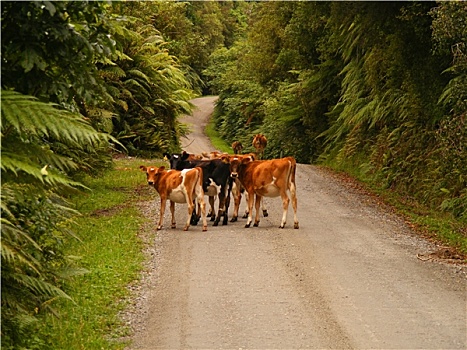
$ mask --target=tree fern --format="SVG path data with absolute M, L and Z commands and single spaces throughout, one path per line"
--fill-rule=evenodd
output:
M 2 239 L 1 244 L 2 332 L 11 338 L 30 321 L 37 310 L 50 309 L 53 300 L 60 298 L 69 299 L 68 295 L 60 289 L 61 277 L 66 275 L 63 270 L 70 265 L 62 252 L 63 241 L 74 236 L 63 224 L 78 213 L 71 209 L 60 194 L 66 189 L 66 193 L 75 188 L 85 188 L 81 184 L 71 179 L 69 174 L 80 168 L 88 166 L 86 157 L 94 153 L 96 148 L 105 147 L 109 148 L 109 141 L 116 142 L 112 137 L 98 132 L 81 116 L 58 108 L 53 104 L 41 102 L 30 96 L 26 96 L 13 91 L 2 90 L 1 101 L 1 149 L 2 153 L 1 172 L 2 179 L 1 192 L 1 221 Z

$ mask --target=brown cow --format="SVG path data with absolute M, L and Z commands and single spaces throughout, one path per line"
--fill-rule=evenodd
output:
M 192 169 L 188 169 L 180 171 L 174 170 L 166 171 L 164 166 L 158 167 L 147 167 L 141 164 L 140 169 L 146 173 L 148 184 L 153 186 L 159 194 L 161 201 L 159 224 L 157 230 L 161 229 L 163 225 L 164 213 L 167 200 L 170 200 L 170 208 L 172 216 L 171 227 L 176 228 L 174 211 L 175 209 L 175 203 L 187 203 L 188 209 L 188 218 L 183 231 L 187 231 L 190 225 L 190 221 L 194 208 L 194 200 L 196 199 L 201 209 L 201 214 L 203 222 L 203 231 L 207 231 L 207 224 L 204 197 L 204 192 L 202 187 L 203 175 L 202 169 L 198 167 Z
M 261 159 L 263 158 L 264 149 L 265 149 L 267 145 L 267 141 L 266 137 L 262 134 L 256 134 L 253 139 L 252 144 L 255 149 L 256 149 L 256 153 L 258 158 Z
M 296 169 L 296 160 L 292 157 L 286 157 L 286 158 L 262 161 L 252 161 L 248 158 L 241 160 L 231 160 L 231 177 L 237 177 L 248 194 L 248 203 L 249 215 L 245 227 L 250 227 L 252 220 L 252 213 L 254 196 L 256 196 L 255 206 L 256 212 L 254 226 L 259 226 L 259 209 L 262 197 L 274 197 L 281 196 L 283 204 L 283 214 L 281 223 L 279 227 L 284 228 L 286 222 L 288 207 L 290 200 L 287 193 L 288 190 L 291 195 L 292 206 L 294 211 L 294 228 L 298 230 L 299 226 L 297 215 L 297 203 L 295 177 Z
M 232 143 L 232 147 L 234 154 L 241 154 L 241 153 L 243 149 L 243 145 L 239 141 L 235 141 Z

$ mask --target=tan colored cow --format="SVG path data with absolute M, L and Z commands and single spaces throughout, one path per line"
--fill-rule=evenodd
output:
M 202 169 L 198 167 L 180 171 L 174 170 L 166 171 L 164 166 L 159 167 L 147 167 L 141 164 L 140 169 L 146 173 L 148 184 L 154 187 L 159 194 L 161 202 L 159 223 L 156 230 L 162 229 L 166 202 L 168 200 L 170 200 L 170 209 L 172 217 L 171 222 L 171 228 L 176 228 L 175 217 L 175 203 L 186 203 L 188 207 L 188 218 L 183 231 L 187 231 L 190 225 L 190 220 L 195 206 L 194 201 L 196 199 L 201 210 L 201 214 L 203 222 L 203 231 L 207 231 L 207 224 L 204 197 L 204 193 L 202 185 L 203 176 Z
M 264 149 L 266 148 L 267 144 L 267 138 L 262 134 L 256 134 L 253 139 L 252 144 L 253 146 L 256 150 L 257 157 L 258 159 L 262 159 L 263 157 Z
M 245 227 L 250 227 L 252 220 L 252 215 L 253 203 L 255 196 L 255 207 L 256 213 L 254 226 L 259 226 L 259 210 L 262 197 L 276 197 L 281 196 L 283 205 L 283 215 L 279 228 L 284 228 L 286 221 L 288 208 L 290 200 L 287 191 L 289 191 L 291 196 L 292 205 L 294 212 L 294 228 L 298 230 L 299 226 L 297 215 L 297 203 L 295 177 L 296 169 L 296 160 L 292 157 L 286 157 L 286 158 L 262 161 L 252 161 L 247 158 L 240 160 L 231 160 L 231 177 L 237 177 L 242 185 L 248 193 L 248 205 L 249 215 Z
M 241 142 L 239 141 L 234 141 L 231 146 L 233 146 L 232 147 L 234 154 L 241 154 L 242 150 L 243 150 L 243 146 Z

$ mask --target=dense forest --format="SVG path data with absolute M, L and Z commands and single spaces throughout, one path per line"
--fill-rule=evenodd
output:
M 1 126 L 2 296 L 2 347 L 20 347 L 31 337 L 27 330 L 41 312 L 53 312 L 54 299 L 68 297 L 63 288 L 63 279 L 81 271 L 63 253 L 63 242 L 75 235 L 70 228 L 72 219 L 76 213 L 67 198 L 81 188 L 80 177 L 85 173 L 97 174 L 112 165 L 112 155 L 116 152 L 141 156 L 160 156 L 163 152 L 180 151 L 180 139 L 187 131 L 177 118 L 191 111 L 190 99 L 201 94 L 219 94 L 214 119 L 217 131 L 228 143 L 239 139 L 249 151 L 252 135 L 260 131 L 268 137 L 267 158 L 293 155 L 301 163 L 321 163 L 365 177 L 378 186 L 390 189 L 453 216 L 463 223 L 467 221 L 467 2 L 347 2 L 165 1 L 151 2 L 19 1 L 2 3 Z

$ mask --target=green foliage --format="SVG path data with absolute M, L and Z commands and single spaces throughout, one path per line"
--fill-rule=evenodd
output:
M 166 151 L 175 150 L 184 131 L 177 120 L 178 115 L 192 112 L 188 100 L 193 97 L 190 84 L 176 58 L 168 52 L 166 43 L 158 31 L 152 26 L 145 23 L 149 13 L 143 13 L 149 5 L 145 3 L 138 3 L 123 7 L 118 7 L 128 19 L 124 20 L 119 17 L 114 21 L 113 34 L 117 41 L 117 53 L 111 62 L 101 64 L 101 73 L 114 102 L 109 108 L 111 112 L 112 133 L 126 148 L 131 154 L 152 153 L 161 154 Z M 96 117 L 102 120 L 103 109 L 95 110 Z
M 247 37 L 228 49 L 220 49 L 212 54 L 210 64 L 205 73 L 212 87 L 220 96 L 214 117 L 220 134 L 229 141 L 237 139 L 248 145 L 254 132 L 263 132 L 268 138 L 267 157 L 278 157 L 291 153 L 301 162 L 325 160 L 333 164 L 349 166 L 384 188 L 389 188 L 432 207 L 450 212 L 465 221 L 466 209 L 466 160 L 465 94 L 467 90 L 466 29 L 465 2 L 428 3 L 376 2 L 258 2 L 251 9 Z
M 61 301 L 55 305 L 59 318 L 47 313 L 38 315 L 40 321 L 33 329 L 37 339 L 41 339 L 41 349 L 123 349 L 127 344 L 120 338 L 127 336 L 129 331 L 119 316 L 119 312 L 127 306 L 125 299 L 131 292 L 128 288 L 138 277 L 143 258 L 141 237 L 137 234 L 144 223 L 138 210 L 136 201 L 149 200 L 154 196 L 153 190 L 146 185 L 145 178 L 139 169 L 142 159 L 132 158 L 115 159 L 115 167 L 99 177 L 85 177 L 83 182 L 91 191 L 72 196 L 69 200 L 83 215 L 77 218 L 73 226 L 78 228 L 81 241 L 68 241 L 64 249 L 87 270 L 86 274 L 74 276 L 66 280 L 65 289 L 74 302 Z
M 95 131 L 81 116 L 59 109 L 55 105 L 43 103 L 32 97 L 9 91 L 2 91 L 1 102 L 2 114 L 2 162 L 1 166 L 2 188 L 2 225 L 1 265 L 2 295 L 2 347 L 18 347 L 29 342 L 30 327 L 34 324 L 37 315 L 45 311 L 53 311 L 54 300 L 70 297 L 61 289 L 64 279 L 83 271 L 75 266 L 64 252 L 63 245 L 68 239 L 77 237 L 68 229 L 70 220 L 77 214 L 64 199 L 64 194 L 71 192 L 82 185 L 70 179 L 67 175 L 86 165 L 81 161 L 75 162 L 69 156 L 69 152 L 61 153 L 56 143 L 79 152 L 90 154 L 87 150 L 108 147 L 109 136 Z
M 106 3 L 99 2 L 60 1 L 60 2 L 43 1 L 2 2 L 2 35 L 1 39 L 2 45 L 2 88 L 12 88 L 24 94 L 35 96 L 46 102 L 55 102 L 72 111 L 84 113 L 83 108 L 86 104 L 94 104 L 101 101 L 105 94 L 97 73 L 96 60 L 106 58 L 114 49 L 113 41 L 108 36 L 108 25 L 105 15 Z

